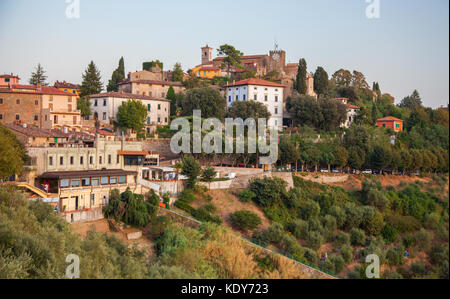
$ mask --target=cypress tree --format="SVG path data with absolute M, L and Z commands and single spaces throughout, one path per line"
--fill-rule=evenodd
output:
M 175 116 L 177 112 L 177 97 L 173 87 L 171 85 L 167 93 L 166 98 L 171 101 L 170 106 L 170 114 L 171 116 Z
M 119 66 L 118 67 L 112 74 L 111 81 L 110 79 L 107 88 L 107 90 L 108 92 L 113 91 L 118 91 L 118 85 L 124 78 L 125 80 L 125 72 L 124 61 L 123 57 L 122 57 L 119 62 Z
M 296 87 L 299 94 L 306 94 L 307 90 L 306 80 L 307 72 L 307 64 L 305 59 L 303 58 L 299 60 L 299 65 L 296 83 Z

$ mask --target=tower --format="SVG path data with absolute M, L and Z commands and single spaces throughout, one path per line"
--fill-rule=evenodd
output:
M 211 61 L 212 61 L 212 55 L 213 49 L 206 45 L 206 46 L 201 48 L 202 52 L 202 64 L 205 64 Z

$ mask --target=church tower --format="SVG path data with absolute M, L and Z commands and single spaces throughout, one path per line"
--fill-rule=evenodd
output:
M 201 48 L 202 52 L 202 64 L 205 64 L 211 61 L 212 61 L 212 55 L 213 49 L 206 45 L 206 46 Z

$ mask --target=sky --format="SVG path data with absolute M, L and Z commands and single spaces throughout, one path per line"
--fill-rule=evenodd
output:
M 207 0 L 38 0 L 0 0 L 0 73 L 14 73 L 21 77 L 23 83 L 27 83 L 31 73 L 39 62 L 47 72 L 48 80 L 52 85 L 56 80 L 81 83 L 81 75 L 92 59 L 101 72 L 103 81 L 106 85 L 121 56 L 125 59 L 126 72 L 133 72 L 142 69 L 142 62 L 158 59 L 164 62 L 164 69 L 171 69 L 176 62 L 180 62 L 185 71 L 201 63 L 201 47 L 208 43 L 214 49 L 227 42 L 246 54 L 266 54 L 273 49 L 276 40 L 281 49 L 286 50 L 288 62 L 297 62 L 301 58 L 305 58 L 311 73 L 320 65 L 331 75 L 340 68 L 359 71 L 365 73 L 369 86 L 375 81 L 379 82 L 382 91 L 394 95 L 397 103 L 415 89 L 419 91 L 426 106 L 437 107 L 448 104 L 449 96 L 449 0 L 231 0 L 227 1 Z M 67 18 L 66 10 L 72 1 L 79 1 L 79 18 Z M 379 18 L 367 18 L 366 9 L 375 1 L 379 1 Z

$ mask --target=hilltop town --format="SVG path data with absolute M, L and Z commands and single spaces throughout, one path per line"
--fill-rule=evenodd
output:
M 17 238 L 33 233 L 19 224 L 26 221 L 22 213 L 26 213 L 44 239 L 50 236 L 45 232 L 55 229 L 52 222 L 65 227 L 58 232 L 58 238 L 66 241 L 65 228 L 80 233 L 74 247 L 90 239 L 109 244 L 113 235 L 129 245 L 136 244 L 155 259 L 151 265 L 137 253 L 128 253 L 126 262 L 136 267 L 120 277 L 140 278 L 364 278 L 366 256 L 376 252 L 381 258 L 383 278 L 448 278 L 448 229 L 449 106 L 435 109 L 425 107 L 417 89 L 397 101 L 375 81 L 370 85 L 362 71 L 339 69 L 330 74 L 322 67 L 310 71 L 305 58 L 294 64 L 286 62 L 286 52 L 277 46 L 266 54 L 245 54 L 231 45 L 225 44 L 215 49 L 207 45 L 199 49 L 199 64 L 184 70 L 179 62 L 170 70 L 160 61 L 143 62 L 142 70 L 126 73 L 123 57 L 106 84 L 101 81 L 101 70 L 91 61 L 78 82 L 66 82 L 65 77 L 49 85 L 44 67 L 39 64 L 28 81 L 13 73 L 0 75 L 0 222 L 8 223 Z M 170 141 L 179 132 L 170 126 L 178 118 L 195 127 L 194 110 L 201 110 L 199 137 L 205 138 L 213 130 L 205 124 L 211 117 L 220 121 L 219 132 L 225 131 L 225 119 L 267 119 L 267 130 L 258 130 L 259 138 L 268 137 L 275 130 L 278 136 L 276 163 L 262 163 L 260 158 L 268 153 L 261 150 L 239 152 L 237 144 L 241 139 L 247 148 L 252 137 L 248 130 L 232 136 L 232 151 L 209 152 L 174 152 Z M 42 270 L 46 265 L 35 265 L 38 253 L 30 253 L 29 262 L 20 275 L 27 278 L 45 278 L 30 270 L 32 264 Z M 85 278 L 118 277 L 94 268 Z M 238 261 L 239 271 L 220 258 L 227 253 Z M 17 256 L 3 252 L 0 245 L 0 261 L 14 260 Z M 92 227 L 108 234 L 100 236 L 88 231 Z M 8 204 L 15 205 L 18 212 L 5 212 Z M 55 267 L 52 277 L 61 275 Z M 193 267 L 198 262 L 204 267 Z

